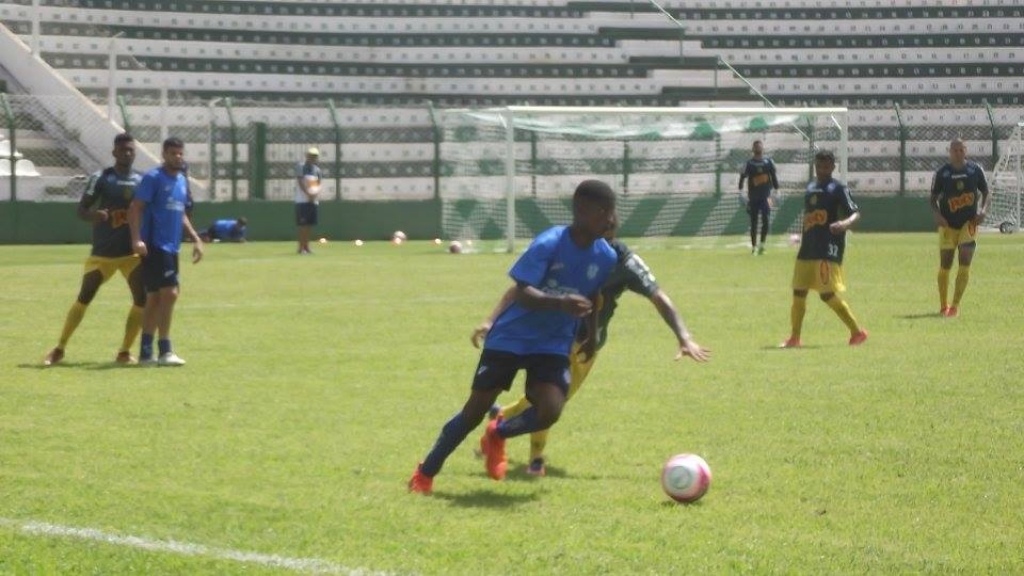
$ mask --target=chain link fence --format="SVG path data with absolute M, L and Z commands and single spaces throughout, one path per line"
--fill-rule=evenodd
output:
M 325 174 L 322 201 L 347 200 L 429 199 L 437 195 L 439 179 L 445 177 L 446 159 L 442 156 L 441 135 L 430 106 L 394 108 L 349 108 L 328 101 L 299 103 L 222 99 L 207 101 L 177 98 L 165 88 L 147 97 L 118 98 L 115 116 L 152 157 L 159 158 L 161 141 L 171 135 L 186 142 L 186 157 L 198 201 L 257 200 L 291 201 L 295 195 L 294 170 L 310 146 L 320 149 L 320 164 Z M 967 141 L 970 157 L 992 171 L 1002 145 L 1018 122 L 1024 120 L 1024 107 L 907 106 L 850 109 L 849 173 L 844 176 L 858 195 L 927 195 L 932 173 L 947 159 L 948 142 L 956 136 Z M 87 149 L 80 133 L 91 125 L 69 116 L 45 97 L 4 95 L 0 136 L 0 199 L 76 201 L 84 176 L 110 163 L 109 149 Z M 109 106 L 103 98 L 96 99 L 101 108 Z M 729 173 L 735 166 L 722 166 Z

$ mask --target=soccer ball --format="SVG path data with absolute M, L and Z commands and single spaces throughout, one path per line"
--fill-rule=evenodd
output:
M 671 457 L 664 465 L 661 478 L 663 488 L 667 495 L 678 502 L 689 503 L 696 502 L 706 493 L 710 486 L 712 476 L 710 468 L 704 459 L 695 454 L 683 453 Z
M 453 254 L 458 254 L 462 253 L 463 248 L 461 242 L 455 240 L 450 243 L 448 247 L 448 251 Z
M 801 235 L 794 233 L 789 235 L 788 241 L 789 246 L 798 246 L 801 242 Z
M 397 242 L 396 243 L 407 240 L 406 234 L 403 231 L 399 230 L 393 233 L 393 237 L 392 238 Z

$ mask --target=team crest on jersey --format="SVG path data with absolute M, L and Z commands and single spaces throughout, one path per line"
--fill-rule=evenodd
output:
M 959 192 L 963 190 L 965 186 L 964 181 L 960 180 L 959 179 L 956 183 L 956 188 Z
M 589 280 L 595 279 L 599 272 L 599 268 L 597 264 L 590 264 L 587 269 L 586 275 Z

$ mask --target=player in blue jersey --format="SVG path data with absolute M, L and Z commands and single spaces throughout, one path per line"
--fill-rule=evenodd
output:
M 212 224 L 205 231 L 200 234 L 204 242 L 222 241 L 227 242 L 246 242 L 246 236 L 247 219 L 243 216 L 236 219 L 221 219 L 217 220 Z
M 136 190 L 129 212 L 132 246 L 136 254 L 142 257 L 143 278 L 147 295 L 143 318 L 139 364 L 144 365 L 180 366 L 186 363 L 173 352 L 170 337 L 170 330 L 173 308 L 178 296 L 179 278 L 178 258 L 183 230 L 193 239 L 193 262 L 197 263 L 203 256 L 203 244 L 185 212 L 188 193 L 186 178 L 182 171 L 184 163 L 184 142 L 174 137 L 164 140 L 162 148 L 163 164 L 145 174 Z M 153 334 L 158 334 L 159 359 L 153 357 Z
M 820 297 L 839 317 L 850 331 L 849 345 L 853 346 L 860 345 L 867 339 L 868 333 L 860 326 L 842 296 L 846 289 L 842 267 L 845 248 L 846 231 L 860 218 L 860 212 L 846 186 L 832 177 L 835 166 L 834 154 L 829 151 L 818 151 L 815 156 L 815 167 L 816 179 L 807 185 L 804 197 L 803 231 L 792 282 L 793 296 L 791 311 L 791 335 L 779 346 L 785 348 L 801 347 L 802 325 L 806 309 L 806 298 L 810 289 L 817 291 Z
M 526 394 L 533 406 L 516 417 L 501 421 L 493 420 L 487 425 L 486 466 L 488 475 L 497 481 L 505 477 L 507 466 L 504 445 L 506 438 L 549 428 L 560 416 L 569 389 L 569 356 L 580 319 L 596 326 L 594 300 L 616 263 L 616 254 L 604 237 L 616 224 L 615 195 L 606 183 L 588 179 L 578 186 L 573 196 L 573 223 L 568 226 L 556 226 L 539 234 L 511 268 L 509 275 L 516 284 L 515 301 L 498 317 L 485 340 L 468 399 L 459 413 L 445 424 L 432 449 L 416 469 L 408 484 L 410 491 L 427 494 L 431 493 L 433 479 L 440 471 L 445 460 L 483 419 L 501 392 L 509 389 L 519 370 L 526 370 Z
M 295 198 L 296 224 L 298 228 L 298 254 L 312 254 L 309 245 L 310 228 L 318 224 L 318 206 L 323 174 L 318 164 L 319 151 L 316 147 L 308 148 L 304 162 L 297 165 L 295 171 L 297 186 Z
M 769 225 L 771 208 L 770 198 L 773 191 L 779 188 L 775 166 L 772 160 L 764 157 L 763 141 L 755 140 L 752 146 L 752 158 L 746 162 L 739 178 L 739 190 L 743 191 L 745 179 L 747 183 L 747 196 L 746 209 L 750 217 L 751 253 L 764 254 Z M 761 220 L 760 241 L 758 244 L 758 216 Z
M 128 208 L 141 177 L 132 167 L 135 157 L 135 142 L 131 134 L 123 133 L 115 137 L 113 147 L 114 165 L 91 175 L 77 207 L 77 214 L 80 219 L 93 223 L 91 256 L 86 260 L 78 298 L 68 312 L 58 344 L 44 357 L 43 364 L 48 366 L 60 362 L 64 357 L 68 341 L 84 317 L 87 308 L 98 292 L 99 288 L 118 271 L 126 278 L 133 300 L 126 322 L 123 341 L 115 358 L 118 363 L 129 364 L 135 361 L 129 351 L 140 329 L 145 296 L 139 260 L 132 252 L 127 216 Z
M 590 338 L 586 324 L 581 324 L 570 355 L 570 386 L 567 399 L 571 399 L 580 389 L 591 370 L 599 352 L 607 341 L 608 328 L 622 294 L 628 290 L 645 297 L 652 303 L 666 324 L 676 337 L 678 346 L 677 361 L 685 356 L 699 362 L 707 361 L 711 353 L 693 340 L 683 321 L 669 296 L 661 289 L 647 264 L 624 243 L 609 233 L 607 239 L 617 255 L 616 266 L 601 289 L 597 304 L 596 338 Z M 540 430 L 530 434 L 530 456 L 527 473 L 538 476 L 545 476 L 545 452 L 548 430 Z M 513 286 L 503 296 L 488 319 L 475 329 L 471 339 L 474 346 L 479 347 L 480 339 L 488 333 L 496 320 L 514 299 L 515 291 Z M 501 418 L 513 418 L 531 406 L 528 397 L 523 396 L 516 402 L 499 408 L 497 416 Z M 486 447 L 485 436 L 480 444 L 482 449 Z M 593 350 L 584 349 L 584 344 L 590 344 Z
M 965 143 L 958 137 L 951 141 L 949 148 L 949 162 L 943 165 L 934 175 L 931 189 L 930 204 L 939 232 L 940 266 L 937 279 L 940 301 L 940 315 L 948 317 L 957 317 L 961 300 L 969 281 L 970 269 L 976 247 L 977 228 L 984 220 L 991 199 L 984 171 L 977 163 L 966 159 L 967 151 Z M 955 252 L 959 252 L 958 269 L 952 303 L 948 299 L 948 283 Z

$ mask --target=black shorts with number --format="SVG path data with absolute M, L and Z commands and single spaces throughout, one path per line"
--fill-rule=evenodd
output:
M 143 281 L 146 292 L 156 292 L 162 288 L 179 286 L 179 276 L 178 253 L 172 253 L 156 248 L 150 248 L 146 256 L 142 258 Z
M 527 385 L 533 382 L 549 382 L 557 385 L 564 393 L 568 393 L 570 377 L 568 356 L 553 354 L 532 354 L 522 355 L 501 351 L 485 349 L 481 354 L 473 382 L 472 388 L 478 390 L 488 390 L 499 388 L 509 390 L 518 371 L 522 369 L 526 370 L 526 379 Z
M 311 202 L 305 203 L 296 203 L 295 207 L 296 217 L 296 222 L 297 226 L 310 226 L 317 225 L 318 221 L 318 205 Z

